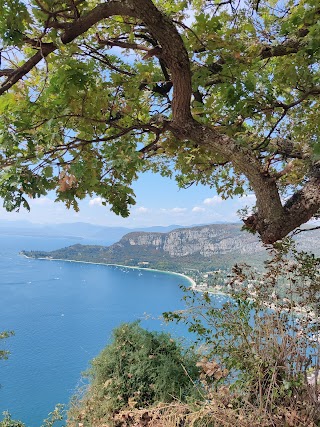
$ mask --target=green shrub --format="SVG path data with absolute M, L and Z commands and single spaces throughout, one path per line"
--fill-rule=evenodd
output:
M 137 321 L 133 323 L 123 324 L 114 330 L 112 342 L 92 362 L 92 366 L 89 372 L 93 387 L 102 386 L 103 393 L 110 399 L 113 409 L 118 409 L 128 404 L 129 400 L 133 398 L 137 406 L 147 406 L 157 402 L 169 402 L 176 398 L 183 401 L 188 397 L 195 394 L 194 382 L 199 376 L 195 354 L 187 351 L 166 333 L 149 332 L 141 327 Z
M 72 399 L 68 416 L 69 425 L 76 425 L 80 420 L 85 427 L 99 425 L 103 421 L 109 421 L 117 411 L 123 408 L 132 408 L 148 407 L 159 402 L 170 402 L 176 399 L 184 402 L 195 399 L 200 397 L 199 384 L 199 369 L 196 365 L 197 357 L 194 352 L 184 349 L 182 345 L 173 340 L 169 334 L 165 333 L 150 332 L 142 328 L 137 321 L 121 325 L 113 331 L 112 341 L 91 363 L 91 367 L 85 375 L 89 377 L 90 383 L 83 395 L 79 394 Z

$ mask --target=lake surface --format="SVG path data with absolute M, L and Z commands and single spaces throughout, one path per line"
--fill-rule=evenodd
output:
M 43 250 L 51 250 L 77 243 L 72 239 L 17 236 L 0 236 L 0 330 L 14 330 L 16 335 L 5 341 L 5 346 L 11 353 L 8 361 L 0 361 L 0 414 L 7 409 L 15 419 L 19 419 L 31 427 L 41 426 L 43 420 L 57 403 L 68 403 L 69 399 L 81 381 L 81 374 L 88 366 L 88 362 L 99 353 L 109 340 L 113 328 L 123 322 L 141 319 L 143 326 L 151 330 L 169 330 L 176 336 L 182 336 L 187 331 L 175 325 L 164 326 L 159 318 L 162 312 L 182 308 L 180 284 L 189 285 L 188 281 L 181 277 L 165 273 L 151 272 L 108 266 L 57 261 L 31 260 L 19 255 L 19 251 L 36 249 Z M 107 242 L 89 241 L 84 240 L 79 243 L 107 244 Z

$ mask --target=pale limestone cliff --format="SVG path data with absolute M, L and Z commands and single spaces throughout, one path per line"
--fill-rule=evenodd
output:
M 125 235 L 117 245 L 129 246 L 149 246 L 153 249 L 163 251 L 171 256 L 177 257 L 191 255 L 196 253 L 206 257 L 210 257 L 215 254 L 228 254 L 234 252 L 238 254 L 249 254 L 263 251 L 264 249 L 257 237 L 242 231 L 240 225 L 222 225 L 212 225 L 174 230 L 168 233 L 136 232 Z

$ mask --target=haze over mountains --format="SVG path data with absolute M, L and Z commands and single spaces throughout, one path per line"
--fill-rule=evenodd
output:
M 101 241 L 105 240 L 105 244 L 111 244 L 121 239 L 121 237 L 128 233 L 137 231 L 156 232 L 168 232 L 174 229 L 180 228 L 183 226 L 177 225 L 131 228 L 121 227 L 110 227 L 81 222 L 53 224 L 39 224 L 26 221 L 14 221 L 0 220 L 0 234 L 5 235 L 15 235 L 47 237 L 68 237 L 78 239 L 84 239 L 97 240 Z

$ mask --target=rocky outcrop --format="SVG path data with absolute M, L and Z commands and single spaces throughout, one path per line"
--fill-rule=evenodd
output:
M 241 226 L 236 224 L 228 224 L 222 225 L 211 225 L 181 229 L 177 229 L 167 233 L 136 232 L 125 235 L 118 243 L 112 246 L 139 246 L 144 247 L 148 246 L 153 249 L 163 251 L 169 255 L 175 257 L 181 257 L 195 254 L 199 254 L 205 257 L 211 257 L 216 254 L 229 254 L 233 253 L 242 254 L 249 254 L 264 251 L 264 249 L 257 237 L 248 233 L 241 231 Z
M 241 226 L 237 224 L 216 224 L 210 225 L 176 229 L 167 233 L 151 232 L 134 232 L 126 234 L 120 241 L 110 246 L 75 245 L 50 252 L 36 251 L 23 251 L 22 254 L 33 258 L 48 258 L 119 264 L 134 266 L 148 265 L 148 267 L 173 271 L 191 268 L 196 269 L 228 268 L 236 263 L 247 262 L 251 264 L 260 263 L 267 257 L 267 252 L 256 236 L 241 230 Z M 310 251 L 319 256 L 320 252 L 320 230 L 301 233 L 296 236 L 298 249 Z

